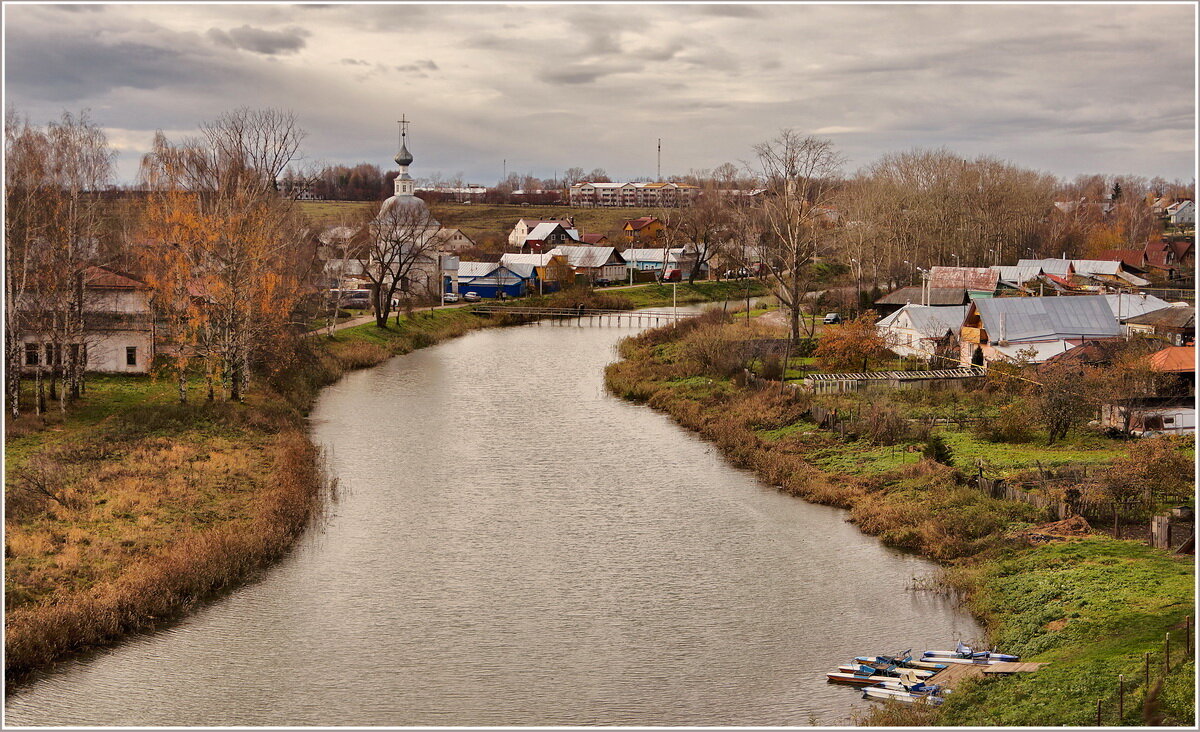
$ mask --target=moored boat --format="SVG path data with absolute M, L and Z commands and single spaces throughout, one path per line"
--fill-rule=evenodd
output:
M 924 703 L 936 705 L 943 702 L 942 698 L 931 693 L 916 693 L 891 689 L 882 687 L 871 686 L 863 688 L 863 698 L 885 701 L 890 699 L 903 703 Z
M 839 666 L 839 671 L 852 673 L 856 672 L 860 672 L 862 668 L 871 668 L 874 675 L 881 675 L 891 677 L 897 677 L 907 670 L 913 672 L 920 678 L 927 678 L 933 675 L 937 671 L 911 668 L 913 669 L 893 667 L 875 667 L 852 664 L 844 664 Z
M 870 675 L 842 672 L 828 672 L 827 679 L 832 682 L 860 686 L 868 686 L 882 682 L 896 679 L 891 677 L 876 675 Z
M 924 669 L 936 671 L 945 668 L 944 664 L 930 660 L 922 660 L 914 659 L 910 656 L 897 657 L 889 656 L 874 656 L 868 657 L 864 656 L 854 658 L 855 662 L 866 664 L 892 664 L 899 667 Z

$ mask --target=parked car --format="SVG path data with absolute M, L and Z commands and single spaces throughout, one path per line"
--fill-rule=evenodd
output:
M 612 281 L 608 279 L 604 278 L 597 278 L 594 282 L 594 286 L 603 287 L 611 285 Z
M 843 321 L 839 313 L 833 312 L 825 314 L 823 321 L 823 324 L 829 325 L 834 324 L 841 324 Z
M 472 291 L 465 293 L 462 297 L 462 299 L 467 302 L 480 302 L 482 298 L 478 293 Z
M 443 297 L 445 303 L 452 303 L 459 302 L 461 298 L 459 294 L 451 292 L 446 292 Z

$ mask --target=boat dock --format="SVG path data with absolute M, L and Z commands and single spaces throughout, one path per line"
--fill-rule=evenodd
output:
M 936 684 L 944 688 L 953 689 L 963 681 L 969 679 L 997 675 L 1005 675 L 1014 673 L 1035 672 L 1047 663 L 1041 662 L 1002 662 L 993 664 L 951 664 L 928 679 L 927 683 Z

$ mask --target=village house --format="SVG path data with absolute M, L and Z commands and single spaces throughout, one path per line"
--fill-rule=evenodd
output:
M 657 240 L 664 230 L 664 224 L 654 216 L 644 216 L 635 219 L 622 222 L 622 238 L 627 243 L 644 243 Z
M 505 253 L 499 263 L 513 270 L 516 265 L 533 267 L 533 271 L 536 282 L 536 289 L 539 294 L 550 293 L 561 289 L 573 283 L 573 274 L 565 255 L 548 253 Z
M 515 264 L 508 265 L 490 262 L 461 261 L 457 271 L 457 287 L 459 293 L 473 292 L 484 298 L 495 299 L 507 297 L 520 297 L 530 293 L 536 289 L 534 266 L 527 264 Z
M 29 328 L 22 338 L 24 370 L 62 366 L 65 359 L 80 358 L 90 372 L 143 374 L 150 372 L 155 354 L 155 320 L 148 286 L 136 276 L 107 267 L 92 266 L 82 273 L 84 295 L 83 329 L 81 342 L 59 343 L 52 337 L 51 314 L 33 309 L 28 313 Z
M 458 252 L 475 246 L 475 242 L 466 234 L 461 229 L 453 228 L 443 228 L 436 232 L 435 237 L 437 241 L 439 250 L 446 252 Z
M 913 286 L 901 288 L 876 300 L 874 304 L 877 312 L 887 315 L 897 311 L 906 305 L 910 304 L 934 306 L 957 306 L 967 304 L 970 300 L 968 293 L 964 288 L 933 288 Z
M 1158 375 L 1157 395 L 1132 399 L 1117 399 L 1101 407 L 1101 426 L 1122 429 L 1128 424 L 1130 433 L 1141 436 L 1180 434 L 1194 434 L 1196 426 L 1195 401 L 1195 346 L 1172 346 L 1149 355 L 1147 359 L 1149 368 Z
M 1178 303 L 1166 308 L 1158 309 L 1128 318 L 1122 322 L 1128 335 L 1139 335 L 1160 338 L 1175 346 L 1184 346 L 1194 343 L 1196 326 L 1195 319 L 1195 308 L 1184 303 Z
M 560 224 L 567 229 L 575 229 L 574 217 L 568 216 L 560 218 L 536 219 L 519 219 L 508 236 L 508 247 L 518 250 L 522 248 L 529 234 L 534 228 L 543 223 L 554 224 Z
M 890 350 L 901 356 L 931 360 L 934 355 L 948 351 L 957 344 L 959 333 L 968 309 L 968 305 L 938 306 L 908 305 L 876 322 L 876 328 Z M 952 350 L 957 354 L 957 347 Z
M 608 243 L 608 238 L 604 234 L 595 233 L 591 234 L 581 234 L 581 240 L 584 245 L 595 246 L 603 245 Z
M 548 251 L 560 245 L 574 245 L 580 243 L 579 233 L 577 229 L 565 227 L 563 224 L 555 222 L 543 222 L 531 229 L 520 248 L 522 253 L 539 253 Z
M 665 279 L 690 279 L 692 271 L 697 265 L 698 253 L 694 246 L 670 248 L 629 248 L 622 252 L 628 267 L 638 272 L 652 272 Z M 709 267 L 707 263 L 702 263 L 696 279 L 707 279 Z
M 583 276 L 593 283 L 600 282 L 620 282 L 627 273 L 627 264 L 623 256 L 612 247 L 566 246 L 560 246 L 549 251 L 553 254 L 565 255 L 569 266 L 576 277 Z
M 1195 203 L 1191 200 L 1182 200 L 1174 203 L 1166 207 L 1164 211 L 1167 221 L 1171 226 L 1180 227 L 1195 227 Z
M 986 366 L 995 361 L 1026 359 L 1031 363 L 1039 363 L 1091 340 L 1101 340 L 1121 337 L 1120 327 L 1105 296 L 1070 296 L 1066 297 L 1022 297 L 982 299 L 971 302 L 961 329 L 960 361 L 978 366 Z
M 969 298 L 974 299 L 993 296 L 997 290 L 999 274 L 991 268 L 985 267 L 968 267 L 934 266 L 929 270 L 928 287 L 942 289 L 962 289 L 966 291 Z

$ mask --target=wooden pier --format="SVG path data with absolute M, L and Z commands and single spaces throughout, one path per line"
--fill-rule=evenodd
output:
M 967 679 L 980 678 L 987 676 L 1006 675 L 1014 673 L 1033 672 L 1048 664 L 1044 662 L 1003 662 L 992 664 L 948 664 L 947 667 L 927 679 L 927 683 L 936 684 L 944 688 L 953 689 Z

